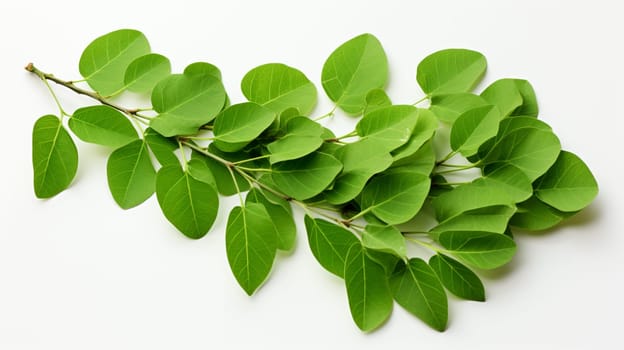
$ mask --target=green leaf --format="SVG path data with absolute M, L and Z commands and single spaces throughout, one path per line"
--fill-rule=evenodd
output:
M 429 95 L 468 92 L 474 88 L 481 79 L 485 72 L 487 65 L 486 59 L 481 53 L 465 49 L 446 49 L 434 53 L 426 57 L 418 64 L 417 71 L 417 81 L 423 91 Z
M 222 76 L 221 72 L 218 67 L 212 64 L 205 62 L 194 62 L 196 63 L 189 64 L 184 70 L 183 74 L 187 76 L 208 75 L 212 76 L 218 80 L 222 82 Z
M 557 159 L 547 172 L 535 182 L 535 195 L 543 202 L 561 211 L 568 212 L 574 212 L 582 209 L 591 203 L 598 193 L 598 185 L 592 173 L 585 163 L 577 156 L 571 152 L 561 151 Z
M 480 96 L 489 103 L 498 107 L 501 117 L 505 117 L 509 115 L 522 105 L 523 100 L 522 96 L 514 79 L 499 79 L 491 84 L 482 92 Z
M 479 159 L 485 158 L 494 145 L 495 145 L 511 133 L 520 129 L 529 128 L 547 131 L 553 131 L 549 125 L 542 121 L 532 117 L 516 116 L 517 117 L 503 119 L 500 123 L 497 135 L 481 145 L 479 149 L 478 155 L 475 159 L 470 158 L 471 162 L 475 162 Z
M 242 207 L 238 206 L 232 209 L 228 218 L 226 229 L 226 251 L 230 267 L 239 284 L 248 295 L 252 295 L 257 288 L 264 282 L 270 273 L 277 249 L 277 236 L 271 218 L 262 204 L 256 203 L 248 203 Z
M 307 215 L 304 220 L 310 248 L 317 261 L 328 271 L 339 277 L 344 278 L 346 256 L 352 245 L 360 244 L 358 240 L 352 233 L 345 229 L 330 222 L 320 219 L 315 219 Z
M 293 107 L 298 109 L 304 115 L 308 115 L 313 109 L 316 103 L 317 97 L 316 89 L 314 85 L 301 71 L 283 64 L 275 63 L 269 63 L 257 67 L 248 72 L 243 78 L 241 85 L 241 89 L 246 98 L 250 101 L 271 109 L 276 113 L 280 113 L 286 109 Z
M 237 186 L 240 191 L 247 191 L 250 187 L 249 182 L 237 172 L 233 170 L 233 178 L 232 174 L 224 164 L 210 157 L 201 154 L 197 152 L 193 152 L 192 157 L 202 160 L 209 168 L 215 179 L 217 187 L 219 193 L 225 196 L 230 196 L 239 193 Z M 221 158 L 231 162 L 235 162 L 248 159 L 247 155 L 243 153 L 226 153 L 221 151 L 212 144 L 210 144 L 208 148 L 208 152 Z
M 483 284 L 477 275 L 471 270 L 459 262 L 445 255 L 439 253 L 430 258 L 429 264 L 434 271 L 445 288 L 458 297 L 469 300 L 480 301 L 485 301 L 485 292 Z
M 537 117 L 539 110 L 535 92 L 532 86 L 528 81 L 520 79 L 513 79 L 522 97 L 522 104 L 514 110 L 511 114 L 513 116 L 522 116 Z
M 248 102 L 230 106 L 223 111 L 216 117 L 213 130 L 215 138 L 215 145 L 224 152 L 234 152 L 240 150 L 250 142 L 258 137 L 264 130 L 268 128 L 275 119 L 276 115 L 273 111 L 269 109 L 252 102 Z
M 484 159 L 483 164 L 491 167 L 485 169 L 486 173 L 490 170 L 502 165 L 509 164 L 516 167 L 525 173 L 531 182 L 545 173 L 556 160 L 561 148 L 559 140 L 552 132 L 533 128 L 523 128 L 514 131 L 508 134 L 502 139 L 495 144 Z
M 270 200 L 266 197 L 261 190 L 254 188 L 248 192 L 245 203 L 258 203 L 264 206 L 271 220 L 271 222 L 277 235 L 277 249 L 287 251 L 294 249 L 296 238 L 296 228 L 290 203 L 283 199 L 279 198 L 273 198 Z M 275 200 L 279 200 L 279 204 L 274 203 Z
M 208 167 L 205 162 L 198 158 L 194 158 L 189 160 L 187 164 L 187 171 L 190 176 L 199 181 L 209 184 L 216 190 L 216 181 L 212 173 Z
M 393 306 L 392 296 L 386 275 L 384 269 L 377 263 L 366 255 L 362 245 L 356 244 L 352 246 L 347 255 L 345 263 L 345 281 L 351 314 L 354 321 L 359 328 L 363 331 L 370 331 L 378 327 L 390 316 Z
M 411 258 L 407 264 L 401 263 L 390 279 L 390 286 L 395 299 L 398 304 L 433 328 L 439 331 L 445 331 L 448 318 L 448 304 L 447 297 L 442 286 L 435 273 L 432 269 L 426 262 L 419 258 Z
M 430 139 L 414 153 L 406 157 L 395 160 L 390 168 L 396 171 L 403 170 L 422 174 L 428 176 L 432 173 L 436 160 L 435 152 L 433 147 L 433 143 Z
M 353 115 L 361 114 L 367 105 L 366 97 L 370 90 L 384 88 L 388 78 L 388 64 L 386 55 L 381 44 L 377 38 L 370 34 L 362 34 L 346 42 L 336 49 L 328 58 L 324 64 L 322 72 L 322 85 L 329 98 L 339 107 L 348 114 Z
M 492 137 L 496 136 L 498 129 L 500 117 L 500 111 L 494 106 L 489 105 L 478 107 L 465 112 L 459 116 L 451 128 L 450 141 L 451 147 L 454 151 L 458 152 L 467 157 L 477 153 L 479 146 Z
M 363 114 L 366 114 L 380 108 L 385 107 L 391 106 L 392 102 L 387 94 L 384 89 L 378 88 L 379 89 L 374 89 L 368 92 L 365 99 L 365 103 L 366 103 Z
M 269 159 L 271 163 L 277 163 L 283 161 L 300 158 L 313 152 L 319 148 L 323 143 L 323 139 L 321 136 L 323 132 L 322 126 L 315 122 L 305 117 L 296 117 L 291 119 L 287 122 L 284 135 L 277 140 L 267 145 L 267 149 L 271 155 Z
M 34 125 L 32 135 L 32 159 L 34 178 L 34 189 L 35 193 L 38 198 L 48 198 L 52 197 L 66 189 L 70 184 L 75 176 L 78 164 L 78 155 L 76 147 L 71 137 L 62 125 L 60 119 L 53 115 L 47 115 L 38 119 Z
M 418 117 L 417 122 L 407 143 L 392 151 L 393 161 L 396 162 L 407 157 L 411 156 L 420 150 L 424 144 L 432 138 L 438 126 L 438 123 L 435 116 L 431 111 L 423 109 L 418 109 Z
M 151 92 L 152 90 L 159 81 L 170 75 L 171 71 L 171 65 L 169 59 L 159 54 L 155 54 L 151 53 L 137 58 L 130 63 L 125 72 L 124 79 L 125 88 L 133 92 L 145 93 L 146 92 Z
M 189 238 L 198 239 L 204 236 L 212 226 L 215 220 L 217 214 L 219 203 L 216 191 L 211 184 L 200 181 L 181 169 L 180 166 L 169 165 L 161 168 L 158 172 L 156 178 L 156 192 L 159 204 L 164 215 L 176 228 Z
M 161 135 L 151 128 L 147 128 L 144 134 L 144 139 L 150 149 L 158 161 L 162 166 L 171 165 L 178 165 L 181 163 L 174 152 L 179 149 L 177 142 L 174 138 L 167 138 Z
M 480 178 L 475 181 L 476 182 L 492 188 L 497 188 L 508 196 L 513 203 L 521 202 L 529 198 L 532 194 L 532 187 L 530 181 L 523 172 L 514 166 L 510 165 L 505 165 L 500 167 L 499 167 Z
M 389 224 L 397 224 L 406 222 L 418 213 L 424 202 L 429 191 L 430 181 L 430 177 L 417 173 L 403 171 L 405 172 L 395 172 L 381 175 L 374 178 L 368 183 L 362 192 L 361 197 L 361 204 L 362 210 L 371 211 L 380 219 Z
M 418 109 L 412 106 L 404 105 L 396 105 L 377 109 L 367 114 L 360 120 L 356 126 L 356 131 L 360 138 L 359 142 L 371 142 L 377 146 L 378 152 L 383 153 L 392 151 L 408 142 L 417 123 L 419 114 Z
M 156 173 L 152 164 L 148 151 L 147 146 L 143 140 L 136 140 L 113 151 L 108 160 L 107 165 L 107 175 L 109 188 L 114 199 L 119 206 L 124 209 L 128 209 L 137 206 L 146 200 L 154 193 L 156 184 Z
M 372 142 L 355 142 L 346 145 L 337 150 L 334 155 L 343 165 L 342 171 L 336 179 L 331 189 L 325 192 L 325 199 L 332 204 L 343 204 L 355 198 L 362 190 L 370 178 L 374 175 L 387 169 L 392 164 L 392 157 L 388 152 L 380 153 L 376 143 Z
M 507 229 L 508 222 L 515 212 L 515 207 L 503 205 L 496 205 L 494 206 L 479 208 L 466 211 L 451 217 L 443 221 L 431 230 L 433 234 L 446 231 L 482 231 L 502 233 Z
M 74 134 L 83 141 L 116 148 L 120 147 L 133 141 L 138 139 L 137 133 L 132 124 L 122 113 L 111 107 L 104 105 L 99 105 L 95 106 L 90 106 L 77 109 L 69 120 L 68 125 Z
M 440 234 L 437 239 L 441 246 L 449 253 L 469 264 L 478 268 L 485 269 L 493 269 L 501 266 L 509 262 L 514 256 L 516 249 L 516 245 L 512 239 L 505 235 L 499 233 L 470 231 L 447 231 Z
M 533 196 L 527 200 L 517 205 L 518 209 L 516 213 L 511 218 L 509 222 L 511 226 L 525 230 L 532 231 L 539 231 L 548 229 L 554 227 L 565 219 L 575 214 L 575 212 L 562 212 L 540 201 L 537 197 Z
M 178 135 L 186 135 L 195 134 L 199 128 L 213 120 L 223 107 L 226 99 L 225 91 L 221 81 L 213 76 L 205 74 L 200 75 L 190 74 L 174 74 L 160 81 L 154 88 L 151 95 L 152 107 L 160 114 L 151 120 L 150 126 L 160 134 L 167 137 Z
M 384 226 L 372 224 L 368 224 L 362 234 L 362 245 L 367 248 L 378 251 L 389 253 L 401 258 L 406 257 L 407 251 L 405 240 L 400 231 L 395 226 Z
M 333 181 L 342 169 L 342 164 L 337 159 L 330 155 L 324 153 L 316 152 L 302 158 L 278 163 L 272 167 L 271 177 L 282 193 L 298 200 L 305 200 L 313 197 L 325 190 Z
M 85 79 L 91 88 L 103 96 L 113 95 L 123 90 L 125 85 L 124 76 L 127 68 L 136 58 L 150 53 L 150 46 L 145 36 L 140 32 L 136 30 L 126 29 L 121 29 L 104 35 L 97 38 L 88 45 L 81 55 L 79 63 L 79 69 L 80 73 Z
M 484 106 L 488 104 L 484 99 L 477 95 L 470 93 L 455 93 L 453 94 L 440 94 L 432 96 L 429 110 L 434 113 L 439 120 L 450 125 L 463 113 L 471 109 Z

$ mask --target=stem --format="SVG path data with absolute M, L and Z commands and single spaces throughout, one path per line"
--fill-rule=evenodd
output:
M 443 249 L 440 249 L 430 244 L 429 244 L 417 239 L 409 237 L 405 237 L 405 239 L 411 242 L 415 243 L 433 251 L 437 253 L 441 252 L 445 252 L 444 251 Z
M 441 171 L 439 171 L 432 173 L 435 175 L 440 175 L 444 174 L 457 172 L 477 167 L 480 163 L 473 163 L 475 164 L 463 165 L 444 165 L 442 166 L 451 167 L 455 167 L 452 169 L 445 170 Z
M 241 161 L 232 162 L 232 164 L 237 165 L 242 164 L 247 162 L 251 162 L 257 160 L 269 158 L 272 155 L 268 154 L 266 155 L 264 155 L 246 159 L 240 160 Z
M 445 157 L 440 160 L 436 162 L 436 165 L 443 165 L 444 163 L 445 162 L 453 157 L 457 154 L 457 151 L 451 151 L 450 153 L 445 156 Z
M 337 106 L 334 106 L 332 110 L 329 112 L 321 116 L 314 119 L 314 121 L 319 121 L 325 119 L 325 118 L 333 116 L 336 110 Z
M 418 100 L 412 104 L 414 106 L 419 105 L 417 104 L 421 103 L 430 98 L 430 96 L 429 95 L 425 95 L 425 96 Z

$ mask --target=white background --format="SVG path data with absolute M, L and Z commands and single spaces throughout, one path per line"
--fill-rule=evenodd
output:
M 620 1 L 338 1 L 168 2 L 165 6 L 127 1 L 54 1 L 0 1 L 0 100 L 2 104 L 2 166 L 0 176 L 0 349 L 207 349 L 251 347 L 261 349 L 339 347 L 359 349 L 398 348 L 456 349 L 519 348 L 569 349 L 620 348 L 623 307 L 623 239 L 622 142 L 624 87 L 624 12 Z M 48 201 L 36 200 L 32 188 L 30 133 L 37 117 L 58 111 L 42 83 L 21 68 L 30 61 L 62 78 L 78 79 L 77 64 L 82 49 L 98 35 L 123 27 L 139 28 L 150 40 L 154 51 L 170 57 L 177 72 L 190 62 L 204 60 L 219 65 L 233 101 L 242 101 L 238 83 L 246 71 L 259 64 L 279 61 L 299 68 L 320 87 L 320 71 L 325 58 L 341 43 L 362 32 L 374 33 L 384 45 L 391 65 L 389 93 L 396 103 L 410 103 L 423 96 L 415 81 L 415 66 L 425 55 L 446 47 L 472 48 L 485 54 L 490 65 L 483 86 L 503 76 L 530 79 L 538 94 L 542 119 L 551 124 L 565 148 L 580 155 L 595 173 L 602 190 L 593 205 L 558 229 L 540 234 L 518 234 L 518 254 L 506 269 L 483 275 L 489 300 L 484 304 L 450 298 L 450 326 L 444 334 L 432 330 L 397 306 L 387 324 L 372 334 L 362 334 L 351 321 L 343 283 L 322 269 L 310 254 L 302 228 L 295 253 L 279 257 L 269 280 L 252 298 L 246 296 L 230 273 L 224 250 L 224 226 L 231 199 L 224 200 L 215 227 L 205 238 L 194 242 L 181 235 L 162 217 L 155 198 L 136 208 L 126 211 L 117 208 L 107 189 L 105 174 L 107 150 L 79 142 L 80 164 L 76 179 L 69 190 Z M 93 102 L 57 89 L 68 110 Z M 330 106 L 320 89 L 321 101 L 314 115 L 325 114 Z

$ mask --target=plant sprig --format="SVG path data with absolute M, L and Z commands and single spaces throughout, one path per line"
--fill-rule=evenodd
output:
M 218 214 L 220 196 L 238 195 L 240 204 L 230 210 L 225 231 L 227 258 L 235 279 L 250 296 L 268 279 L 278 250 L 293 250 L 297 233 L 292 204 L 303 209 L 305 227 L 311 251 L 322 267 L 344 281 L 354 323 L 365 332 L 376 329 L 388 318 L 395 302 L 438 331 L 446 329 L 448 317 L 447 291 L 465 300 L 485 301 L 485 290 L 478 271 L 498 268 L 511 261 L 516 251 L 512 230 L 529 231 L 547 230 L 589 205 L 599 192 L 597 182 L 586 164 L 575 154 L 561 149 L 560 141 L 547 124 L 537 118 L 539 110 L 534 90 L 525 79 L 499 79 L 478 94 L 472 92 L 485 73 L 487 64 L 482 53 L 465 49 L 448 49 L 433 53 L 418 64 L 416 80 L 426 97 L 413 104 L 394 104 L 384 90 L 389 74 L 388 60 L 380 41 L 371 34 L 360 35 L 339 46 L 324 62 L 321 79 L 323 89 L 335 107 L 319 118 L 310 117 L 318 98 L 316 86 L 299 70 L 281 63 L 264 64 L 249 71 L 242 80 L 241 89 L 247 101 L 231 103 L 218 68 L 207 62 L 192 63 L 179 74 L 172 74 L 169 58 L 152 52 L 145 36 L 137 30 L 121 29 L 97 38 L 86 47 L 80 59 L 79 71 L 89 88 L 44 72 L 31 64 L 25 68 L 44 81 L 60 111 L 37 119 L 31 137 L 35 195 L 40 198 L 51 198 L 70 186 L 78 168 L 78 152 L 70 132 L 84 142 L 95 143 L 111 150 L 107 165 L 108 184 L 113 199 L 123 209 L 135 207 L 155 194 L 164 215 L 184 236 L 198 240 L 209 232 Z M 62 106 L 49 81 L 96 101 L 69 114 Z M 336 113 L 337 109 L 358 120 L 355 130 L 338 137 L 321 122 Z M 125 107 L 113 102 L 112 98 L 127 91 L 138 93 L 151 105 L 146 108 Z M 411 244 L 431 251 L 429 260 L 409 254 Z M 428 224 L 427 213 L 433 213 L 434 225 Z M 428 108 L 415 107 L 428 99 Z M 461 180 L 447 179 L 460 173 Z M 477 171 L 475 179 L 465 174 Z

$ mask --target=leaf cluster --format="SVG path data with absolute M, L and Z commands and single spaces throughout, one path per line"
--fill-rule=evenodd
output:
M 425 97 L 415 104 L 394 104 L 384 90 L 389 77 L 388 59 L 380 41 L 370 33 L 357 36 L 337 47 L 323 63 L 321 87 L 335 107 L 326 117 L 340 111 L 357 121 L 354 131 L 339 137 L 323 125 L 322 118 L 310 118 L 318 99 L 317 87 L 298 69 L 276 62 L 255 67 L 242 78 L 241 89 L 247 101 L 231 103 L 216 65 L 205 62 L 190 63 L 181 73 L 172 73 L 169 59 L 152 51 L 146 37 L 137 30 L 121 29 L 97 38 L 86 47 L 79 61 L 79 71 L 90 90 L 30 67 L 46 84 L 51 81 L 96 100 L 97 104 L 80 108 L 69 114 L 59 104 L 59 115 L 47 115 L 36 121 L 31 138 L 35 195 L 40 198 L 51 198 L 70 186 L 78 166 L 78 153 L 73 137 L 108 148 L 107 179 L 112 198 L 122 209 L 131 209 L 155 195 L 166 219 L 187 238 L 200 239 L 210 231 L 220 210 L 220 197 L 238 195 L 240 204 L 229 210 L 225 232 L 227 258 L 235 279 L 246 293 L 252 295 L 268 278 L 279 251 L 292 251 L 297 235 L 293 206 L 304 212 L 304 224 L 310 250 L 323 268 L 344 281 L 353 322 L 363 331 L 375 330 L 389 317 L 395 302 L 436 330 L 445 330 L 448 318 L 447 292 L 466 300 L 485 301 L 485 291 L 479 272 L 500 267 L 511 261 L 516 251 L 512 230 L 535 231 L 549 229 L 589 205 L 598 193 L 597 182 L 586 164 L 576 155 L 563 149 L 551 127 L 539 119 L 535 91 L 526 79 L 498 79 L 477 94 L 473 91 L 486 73 L 487 61 L 481 53 L 465 49 L 447 49 L 430 54 L 417 65 L 416 80 Z M 150 106 L 131 109 L 114 104 L 116 95 L 129 93 L 142 97 Z M 429 251 L 424 257 L 416 245 Z

